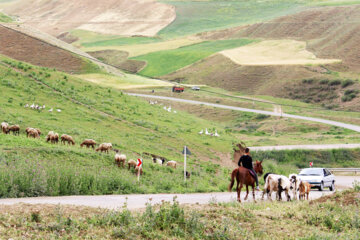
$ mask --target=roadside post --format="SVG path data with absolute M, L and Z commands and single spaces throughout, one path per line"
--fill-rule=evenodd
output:
M 188 150 L 187 146 L 184 146 L 184 148 L 182 152 L 182 153 L 184 156 L 184 182 L 186 182 L 186 165 L 187 155 L 191 155 L 191 153 L 189 149 Z

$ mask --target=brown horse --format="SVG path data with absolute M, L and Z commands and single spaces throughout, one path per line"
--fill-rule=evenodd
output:
M 251 186 L 253 194 L 254 202 L 256 202 L 255 197 L 255 181 L 254 177 L 250 174 L 249 170 L 243 167 L 239 167 L 239 168 L 234 169 L 231 175 L 231 182 L 228 188 L 229 192 L 232 190 L 234 183 L 236 177 L 237 184 L 236 188 L 237 192 L 237 199 L 240 203 L 241 202 L 240 195 L 243 185 L 245 183 L 247 192 L 246 196 L 244 200 L 247 200 L 249 192 L 249 191 L 248 187 Z M 254 164 L 254 169 L 257 174 L 262 175 L 263 171 L 262 165 L 262 161 L 256 161 L 255 166 Z M 239 186 L 240 183 L 240 188 Z

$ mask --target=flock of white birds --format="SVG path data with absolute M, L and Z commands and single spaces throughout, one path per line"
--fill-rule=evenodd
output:
M 28 104 L 27 104 L 23 107 L 28 108 L 41 111 L 41 110 L 45 110 L 46 106 L 44 105 L 34 104 L 34 103 L 30 105 Z M 47 111 L 52 112 L 55 110 L 52 108 L 51 108 Z M 62 110 L 60 109 L 56 109 L 57 112 L 61 112 Z
M 216 129 L 215 132 L 216 133 L 210 133 L 206 127 L 205 132 L 204 132 L 203 128 L 199 133 L 201 136 L 203 134 L 211 136 L 220 137 L 220 136 L 217 131 Z

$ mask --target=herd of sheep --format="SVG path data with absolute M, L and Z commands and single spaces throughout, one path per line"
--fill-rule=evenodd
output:
M 113 149 L 112 143 L 103 143 L 99 145 L 96 149 L 95 148 L 97 144 L 95 140 L 91 139 L 85 139 L 80 145 L 80 147 L 86 146 L 87 148 L 91 148 L 98 152 L 102 152 L 109 153 L 110 149 L 116 152 L 115 157 L 115 162 L 118 167 L 124 168 L 126 160 L 126 155 L 120 153 L 118 149 Z M 46 137 L 46 142 L 49 142 L 53 144 L 57 144 L 60 138 L 61 143 L 71 145 L 75 145 L 75 142 L 72 136 L 64 134 L 59 137 L 59 134 L 51 130 Z M 20 134 L 20 125 L 10 125 L 5 122 L 1 122 L 1 130 L 3 134 L 8 134 L 12 131 L 15 136 Z M 28 127 L 25 131 L 28 138 L 39 138 L 42 133 L 39 128 L 34 128 Z M 132 168 L 134 168 L 137 175 L 143 173 L 142 167 L 137 166 L 137 161 L 130 159 L 127 163 L 129 171 Z M 168 161 L 165 166 L 171 167 L 176 169 L 177 161 Z M 165 160 L 163 159 L 153 158 L 153 161 L 155 164 L 164 165 Z

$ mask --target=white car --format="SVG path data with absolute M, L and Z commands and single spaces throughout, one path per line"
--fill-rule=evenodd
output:
M 200 91 L 200 87 L 196 86 L 194 86 L 193 85 L 192 90 L 196 91 Z
M 302 169 L 298 175 L 298 176 L 300 180 L 308 182 L 315 187 L 316 187 L 321 191 L 325 190 L 324 189 L 324 188 L 329 187 L 330 192 L 335 190 L 335 177 L 328 169 L 324 168 L 305 168 L 307 169 Z

